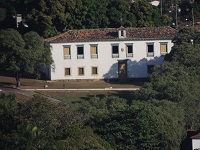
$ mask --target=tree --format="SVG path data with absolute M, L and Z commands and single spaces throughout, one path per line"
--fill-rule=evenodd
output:
M 165 100 L 161 101 L 155 100 L 143 101 L 143 102 L 133 100 L 131 105 L 127 105 L 127 100 L 116 97 L 105 97 L 101 99 L 99 98 L 91 100 L 90 104 L 87 108 L 93 112 L 91 115 L 89 123 L 96 133 L 104 139 L 109 142 L 113 149 L 162 149 L 166 150 L 176 148 L 174 149 L 178 149 L 180 142 L 183 137 L 184 129 L 184 113 L 183 108 L 179 106 L 176 103 Z
M 136 20 L 135 15 L 129 10 L 131 10 L 131 6 L 126 1 L 122 0 L 111 0 L 107 8 L 107 12 L 109 20 L 109 27 L 116 27 L 114 28 L 122 26 L 129 27 L 135 27 L 136 25 Z
M 6 12 L 5 8 L 0 8 L 0 22 L 4 21 L 6 17 Z
M 194 18 L 196 19 L 200 19 L 200 1 L 196 0 L 195 0 L 193 5 L 194 9 Z
M 96 1 L 86 0 L 76 0 L 76 4 L 74 8 L 74 9 L 69 10 L 70 15 L 68 19 L 67 20 L 66 29 L 77 29 L 94 28 L 100 28 L 107 27 L 109 24 L 109 22 L 107 14 L 107 10 L 109 2 L 109 0 Z
M 2 150 L 13 149 L 23 149 L 21 150 L 30 149 L 43 149 L 47 150 L 58 149 L 64 150 L 79 149 L 93 149 L 106 150 L 110 149 L 110 145 L 104 140 L 94 133 L 90 127 L 83 126 L 84 121 L 84 117 L 80 114 L 61 104 L 56 104 L 52 103 L 48 100 L 38 95 L 36 95 L 31 99 L 23 103 L 18 103 L 13 95 L 7 95 L 1 94 L 0 97 L 0 146 Z
M 199 43 L 200 45 L 199 35 L 198 31 L 196 29 L 192 28 L 184 28 L 180 30 L 179 31 L 178 35 L 174 38 L 174 41 L 177 42 L 175 43 L 179 45 L 184 43 L 197 44 Z
M 54 36 L 63 31 L 65 28 L 68 22 L 67 23 L 67 19 L 69 16 L 69 9 L 70 11 L 73 7 L 74 9 L 75 1 L 73 0 L 53 0 L 55 1 L 50 0 L 46 1 L 47 0 L 36 0 L 29 4 L 29 11 L 28 11 L 26 16 L 25 17 L 30 29 L 37 32 L 42 36 L 46 38 L 47 37 Z
M 0 48 L 0 63 L 2 67 L 13 72 L 15 74 L 16 82 L 16 86 L 20 88 L 20 79 L 22 74 L 38 74 L 41 69 L 43 70 L 51 65 L 52 61 L 50 48 L 36 32 L 31 32 L 27 33 L 23 36 L 17 31 L 13 29 L 8 29 L 6 30 L 1 30 L 0 33 L 0 41 L 1 39 Z
M 137 27 L 149 27 L 160 26 L 162 25 L 161 21 L 161 17 L 160 15 L 157 7 L 153 6 L 145 0 L 139 0 L 137 1 L 132 4 L 131 11 L 136 17 L 137 23 Z
M 15 149 L 16 143 L 12 141 L 15 141 L 16 135 L 17 125 L 21 124 L 20 123 L 20 121 L 18 117 L 16 117 L 19 112 L 19 105 L 16 101 L 16 96 L 14 95 L 10 95 L 6 96 L 5 94 L 0 94 L 0 145 L 1 149 Z

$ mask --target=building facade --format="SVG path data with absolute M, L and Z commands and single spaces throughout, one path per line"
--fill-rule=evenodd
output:
M 173 45 L 172 40 L 178 32 L 176 30 L 170 27 L 162 27 L 140 28 L 125 28 L 121 27 L 117 29 L 113 28 L 96 29 L 92 29 L 70 30 L 57 36 L 50 38 L 44 40 L 49 43 L 50 43 L 51 47 L 52 55 L 54 62 L 50 69 L 48 73 L 50 80 L 77 79 L 118 79 L 139 78 L 143 78 L 148 77 L 148 73 L 150 73 L 153 67 L 162 64 L 165 55 L 170 52 Z
M 200 150 L 200 133 L 197 134 L 191 137 L 192 141 L 192 150 Z

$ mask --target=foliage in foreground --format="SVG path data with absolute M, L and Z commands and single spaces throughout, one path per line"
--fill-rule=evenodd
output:
M 11 95 L 6 96 L 2 93 L 0 96 L 0 145 L 1 149 L 46 149 L 70 149 L 68 150 L 77 149 L 99 149 L 104 150 L 110 149 L 110 145 L 92 132 L 91 128 L 83 126 L 84 121 L 83 116 L 71 110 L 67 107 L 59 104 L 54 104 L 43 98 L 39 96 L 34 96 L 31 100 L 24 104 L 20 104 L 15 101 L 15 96 Z
M 112 149 L 131 149 L 129 150 L 138 149 L 171 149 L 175 148 L 178 149 L 181 141 L 184 136 L 184 110 L 175 103 L 166 100 L 162 101 L 152 100 L 147 102 L 137 101 L 132 101 L 132 104 L 128 104 L 127 100 L 118 97 L 112 96 L 106 96 L 108 97 L 101 98 L 95 97 L 89 100 L 82 103 L 77 109 L 80 112 L 84 113 L 84 115 L 88 117 L 88 122 L 87 124 L 93 128 L 96 134 L 101 136 L 105 140 L 110 143 Z

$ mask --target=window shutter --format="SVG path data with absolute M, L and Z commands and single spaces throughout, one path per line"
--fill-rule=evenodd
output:
M 128 54 L 128 46 L 126 46 L 126 54 Z
M 166 53 L 167 51 L 167 45 L 165 44 L 161 44 L 161 53 Z
M 64 50 L 64 55 L 70 55 L 70 48 L 69 47 L 65 47 Z
M 91 49 L 91 53 L 93 54 L 97 54 L 97 47 L 96 46 L 92 46 Z

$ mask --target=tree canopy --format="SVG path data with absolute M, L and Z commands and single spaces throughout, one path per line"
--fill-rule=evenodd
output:
M 81 114 L 79 114 L 68 108 L 59 104 L 55 104 L 50 102 L 46 99 L 39 96 L 35 96 L 30 100 L 24 103 L 17 102 L 14 95 L 10 95 L 0 94 L 0 146 L 2 150 L 13 149 L 43 149 L 47 150 L 58 149 L 64 150 L 79 149 L 95 149 L 106 150 L 110 149 L 110 145 L 101 138 L 92 132 L 91 128 L 83 126 L 84 118 Z
M 17 28 L 22 33 L 29 31 L 33 31 L 38 32 L 41 36 L 45 37 L 50 37 L 55 35 L 66 30 L 73 29 L 93 28 L 118 27 L 122 26 L 129 27 L 138 27 L 155 26 L 159 26 L 168 25 L 170 21 L 171 21 L 167 15 L 161 16 L 159 8 L 155 7 L 150 4 L 145 0 L 140 0 L 130 3 L 130 1 L 122 0 L 104 0 L 100 1 L 86 0 L 54 0 L 56 1 L 48 0 L 29 0 L 23 1 L 16 0 L 12 1 L 4 1 L 0 2 L 2 5 L 1 11 L 0 22 L 2 19 L 1 27 L 2 29 L 9 28 L 16 28 L 16 14 L 22 14 L 22 16 L 29 28 L 26 28 L 22 25 Z
M 42 69 L 49 67 L 53 61 L 51 55 L 50 46 L 45 43 L 44 44 L 43 38 L 42 38 L 35 32 L 31 32 L 27 33 L 23 36 L 17 31 L 13 29 L 9 29 L 5 30 L 0 30 L 0 41 L 1 39 L 0 48 L 0 63 L 3 68 L 12 71 L 15 75 L 18 88 L 20 85 L 20 76 L 25 73 L 28 74 L 34 74 L 39 75 L 39 71 Z

